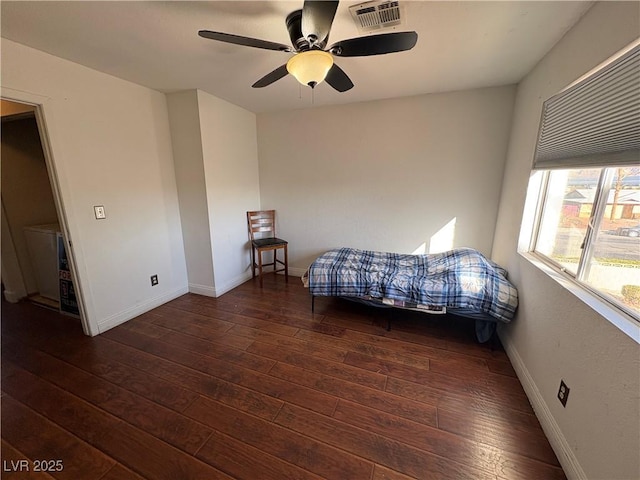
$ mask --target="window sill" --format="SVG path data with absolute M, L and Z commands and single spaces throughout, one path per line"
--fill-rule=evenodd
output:
M 640 345 L 640 324 L 632 318 L 627 315 L 604 300 L 595 295 L 585 288 L 575 282 L 573 278 L 547 264 L 534 254 L 527 252 L 518 252 L 521 256 L 550 277 L 570 292 L 636 342 Z

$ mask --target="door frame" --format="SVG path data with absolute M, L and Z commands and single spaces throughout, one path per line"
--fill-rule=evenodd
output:
M 94 336 L 100 333 L 97 325 L 88 318 L 81 278 L 78 272 L 78 263 L 76 257 L 76 249 L 79 245 L 74 245 L 70 232 L 70 221 L 66 211 L 61 190 L 59 171 L 52 151 L 49 133 L 52 123 L 52 116 L 50 98 L 28 92 L 2 87 L 0 97 L 6 100 L 29 105 L 35 107 L 35 116 L 46 166 L 53 195 L 62 235 L 64 240 L 80 315 L 81 324 L 85 335 Z

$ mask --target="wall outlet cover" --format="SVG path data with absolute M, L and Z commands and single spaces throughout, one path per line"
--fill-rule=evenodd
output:
M 558 393 L 558 398 L 564 407 L 566 407 L 566 405 L 568 397 L 570 390 L 563 380 L 561 380 L 561 382 Z
M 98 219 L 104 219 L 106 218 L 106 214 L 104 206 L 100 205 L 96 206 L 94 206 L 94 210 L 95 218 Z

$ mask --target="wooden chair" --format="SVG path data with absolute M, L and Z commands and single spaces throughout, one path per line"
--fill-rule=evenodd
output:
M 256 268 L 258 269 L 259 275 L 260 286 L 262 289 L 263 283 L 263 267 L 268 266 L 273 266 L 275 273 L 284 271 L 285 277 L 285 281 L 288 282 L 288 242 L 276 237 L 275 222 L 275 210 L 266 210 L 262 211 L 247 211 L 247 220 L 251 245 L 251 254 L 252 278 L 256 277 Z M 273 251 L 273 262 L 263 264 L 262 254 L 269 251 Z M 284 250 L 284 261 L 277 259 L 277 252 L 280 248 Z M 283 268 L 278 269 L 276 264 L 281 264 Z M 256 263 L 256 253 L 258 262 Z

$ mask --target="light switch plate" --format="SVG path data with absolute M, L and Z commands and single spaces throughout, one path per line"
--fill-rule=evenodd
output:
M 104 206 L 100 205 L 101 206 L 94 206 L 94 211 L 96 220 L 97 219 L 105 219 L 106 217 L 105 209 Z

